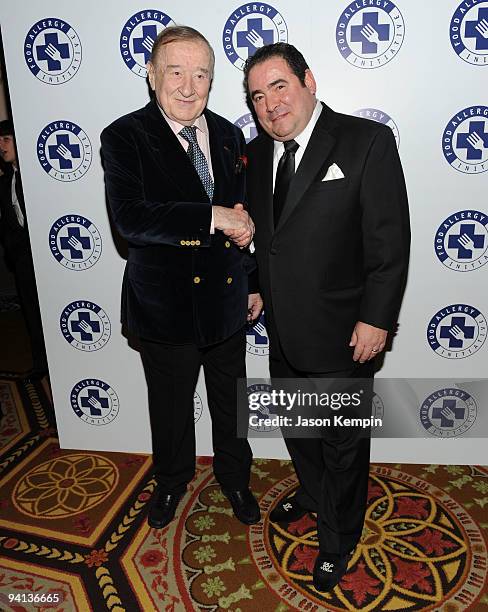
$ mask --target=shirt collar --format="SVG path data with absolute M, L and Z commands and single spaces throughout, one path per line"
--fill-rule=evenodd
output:
M 294 139 L 299 145 L 301 150 L 304 151 L 307 146 L 314 128 L 323 109 L 321 102 L 318 99 L 310 119 L 304 130 L 298 135 Z M 283 142 L 274 140 L 274 154 L 281 156 L 284 146 Z
M 185 126 L 176 121 L 169 118 L 162 108 L 158 103 L 158 108 L 172 130 L 177 136 L 179 133 Z M 208 126 L 204 115 L 202 114 L 195 120 L 193 124 L 196 128 L 202 132 L 208 137 Z

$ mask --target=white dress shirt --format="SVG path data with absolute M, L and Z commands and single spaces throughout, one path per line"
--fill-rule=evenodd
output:
M 16 191 L 16 180 L 17 170 L 14 166 L 14 171 L 12 176 L 11 187 L 11 193 L 12 205 L 15 211 L 19 225 L 24 228 L 25 221 L 24 216 L 19 203 Z
M 318 101 L 317 101 L 311 117 L 305 129 L 297 136 L 293 139 L 298 143 L 299 147 L 295 154 L 295 171 L 297 170 L 304 154 L 314 128 L 323 109 L 322 104 Z M 273 173 L 273 192 L 276 178 L 277 169 L 279 161 L 285 150 L 283 142 L 274 140 Z

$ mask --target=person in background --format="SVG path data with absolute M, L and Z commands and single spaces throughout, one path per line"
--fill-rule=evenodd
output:
M 32 378 L 45 376 L 48 370 L 47 360 L 34 271 L 31 252 L 28 227 L 21 180 L 21 174 L 18 166 L 14 132 L 12 122 L 8 120 L 0 121 L 0 153 L 6 167 L 4 174 L 0 178 L 0 239 L 4 249 L 7 265 L 12 271 L 14 275 L 21 308 L 24 316 L 31 345 L 32 359 L 32 368 L 26 375 Z

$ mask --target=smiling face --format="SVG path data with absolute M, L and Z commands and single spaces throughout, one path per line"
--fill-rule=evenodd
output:
M 248 87 L 250 96 L 260 124 L 263 128 L 274 140 L 283 141 L 292 140 L 304 130 L 312 115 L 316 102 L 315 94 L 316 90 L 316 84 L 312 73 L 308 68 L 305 73 L 305 86 L 301 83 L 290 67 L 286 60 L 279 56 L 275 56 L 252 67 L 248 76 Z
M 4 136 L 0 136 L 0 152 L 5 162 L 16 164 L 16 156 L 14 139 L 12 135 L 6 135 Z
M 185 126 L 191 126 L 194 122 L 203 112 L 207 103 L 212 77 L 212 72 L 210 51 L 204 42 L 197 40 L 177 40 L 162 46 L 158 53 L 156 63 L 148 62 L 147 66 L 150 85 L 155 94 L 159 104 L 169 118 Z

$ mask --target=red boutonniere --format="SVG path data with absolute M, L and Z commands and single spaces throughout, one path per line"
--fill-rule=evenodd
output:
M 247 167 L 248 159 L 246 155 L 241 155 L 239 156 L 238 156 L 235 168 L 235 173 L 238 174 L 240 173 Z

